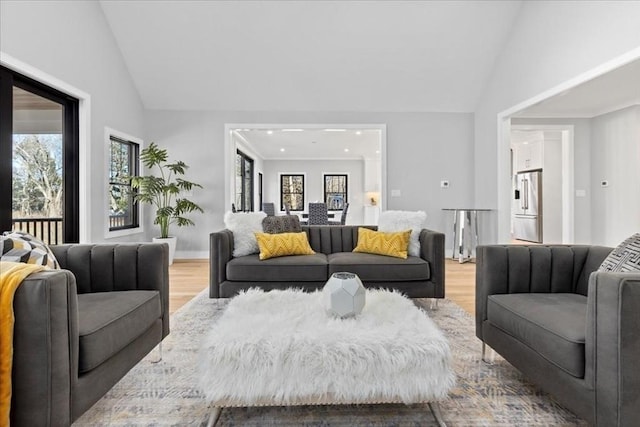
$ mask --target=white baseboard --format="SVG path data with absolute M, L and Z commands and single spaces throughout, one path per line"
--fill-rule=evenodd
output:
M 207 251 L 176 251 L 174 259 L 178 260 L 183 259 L 208 259 L 209 257 L 209 252 Z

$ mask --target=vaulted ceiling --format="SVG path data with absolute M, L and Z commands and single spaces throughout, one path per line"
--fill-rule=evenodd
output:
M 306 111 L 473 112 L 520 9 L 521 1 L 139 1 L 106 1 L 101 1 L 102 8 L 146 108 L 155 109 L 254 111 Z

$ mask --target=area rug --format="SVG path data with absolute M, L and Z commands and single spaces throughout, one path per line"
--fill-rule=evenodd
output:
M 225 308 L 226 300 L 209 299 L 206 289 L 171 317 L 171 333 L 163 342 L 163 360 L 156 364 L 150 362 L 152 354 L 140 362 L 120 382 L 77 421 L 73 426 L 197 426 L 206 425 L 210 409 L 197 386 L 197 361 L 201 341 Z M 448 300 L 440 301 L 437 309 L 429 310 L 429 300 L 416 298 L 415 303 L 424 308 L 449 339 L 457 381 L 448 398 L 440 403 L 443 417 L 448 426 L 560 426 L 588 425 L 553 401 L 551 397 L 528 383 L 516 369 L 496 355 L 491 365 L 481 361 L 481 343 L 475 336 L 474 319 L 456 304 Z M 223 409 L 218 426 L 399 426 L 436 426 L 435 421 L 426 405 L 355 405 L 351 406 L 326 406 L 235 408 Z

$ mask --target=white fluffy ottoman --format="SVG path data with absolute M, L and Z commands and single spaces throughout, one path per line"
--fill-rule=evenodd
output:
M 432 403 L 445 397 L 455 381 L 448 342 L 442 333 L 425 313 L 400 294 L 381 290 L 368 290 L 363 314 L 351 319 L 338 319 L 330 317 L 325 313 L 320 292 L 308 293 L 296 290 L 266 292 L 252 289 L 232 299 L 220 319 L 215 322 L 201 349 L 199 365 L 201 389 L 214 408 L 210 422 L 214 425 L 222 407 L 237 406 L 378 403 Z M 436 418 L 440 418 L 436 407 L 430 405 Z

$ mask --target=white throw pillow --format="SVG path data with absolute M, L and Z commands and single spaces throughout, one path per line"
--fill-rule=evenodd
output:
M 410 229 L 411 233 L 408 251 L 409 256 L 420 256 L 420 247 L 419 238 L 420 232 L 425 226 L 427 216 L 424 211 L 399 211 L 389 210 L 381 213 L 379 217 L 378 227 L 378 231 L 387 232 L 397 232 Z
M 225 227 L 233 232 L 234 242 L 234 247 L 233 256 L 236 257 L 259 253 L 259 247 L 254 232 L 263 232 L 262 221 L 267 216 L 265 212 L 234 213 L 229 211 L 225 214 L 224 219 Z

